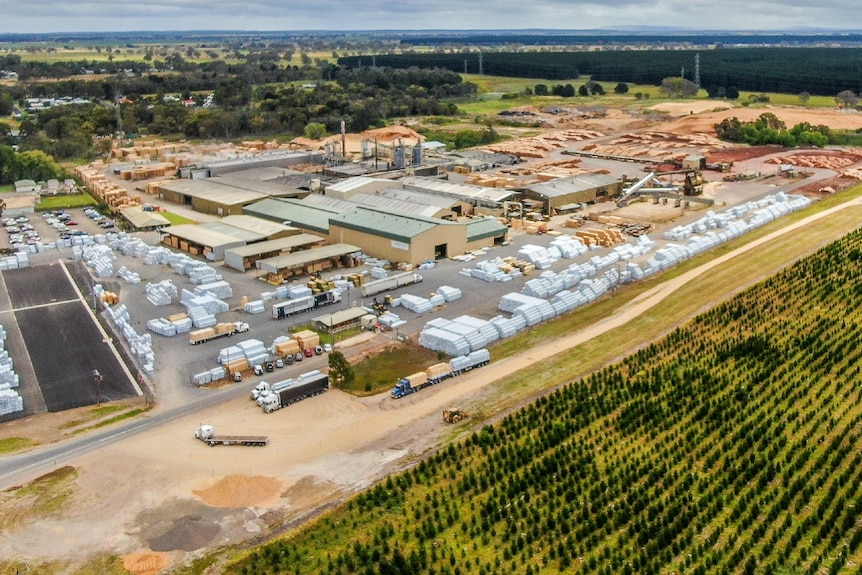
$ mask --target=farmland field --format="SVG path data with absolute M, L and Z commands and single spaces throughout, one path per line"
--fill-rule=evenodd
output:
M 567 386 L 457 444 L 453 444 L 403 474 L 394 476 L 292 537 L 256 550 L 230 568 L 229 573 L 278 573 L 289 567 L 303 573 L 818 573 L 851 573 L 859 563 L 862 528 L 857 521 L 862 481 L 862 454 L 858 453 L 860 408 L 859 290 L 862 232 L 857 231 L 717 306 L 618 363 Z

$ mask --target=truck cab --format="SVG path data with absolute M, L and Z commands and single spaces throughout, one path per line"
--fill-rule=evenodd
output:
M 413 393 L 413 389 L 411 388 L 409 380 L 405 378 L 398 381 L 395 385 L 390 394 L 393 399 L 398 399 L 410 394 Z

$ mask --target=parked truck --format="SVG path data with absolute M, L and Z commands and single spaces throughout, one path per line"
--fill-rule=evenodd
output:
M 415 373 L 399 380 L 395 385 L 390 394 L 393 399 L 398 399 L 440 382 L 447 378 L 457 376 L 466 371 L 489 364 L 490 355 L 487 349 L 479 349 L 467 355 L 453 358 L 450 362 L 444 362 L 432 365 L 424 371 Z
M 249 331 L 249 325 L 244 322 L 236 321 L 238 322 L 225 322 L 219 323 L 212 327 L 204 328 L 189 332 L 189 340 L 190 344 L 195 345 L 206 342 L 212 339 L 225 336 L 231 336 L 235 333 L 240 333 Z
M 261 446 L 267 445 L 269 441 L 269 436 L 216 435 L 214 431 L 214 426 L 205 424 L 199 426 L 195 433 L 195 437 L 210 446 L 223 445 Z
M 337 303 L 341 301 L 341 296 L 339 291 L 335 290 L 329 290 L 321 293 L 289 299 L 273 304 L 272 309 L 272 317 L 275 319 L 281 319 L 291 315 L 327 305 Z
M 404 272 L 362 284 L 360 287 L 361 293 L 363 297 L 369 297 L 382 292 L 417 283 L 423 281 L 423 276 L 414 272 Z
M 262 408 L 265 413 L 270 413 L 303 399 L 323 393 L 329 389 L 329 379 L 327 375 L 316 370 L 302 374 L 296 378 L 273 384 L 268 392 L 260 394 L 256 401 Z

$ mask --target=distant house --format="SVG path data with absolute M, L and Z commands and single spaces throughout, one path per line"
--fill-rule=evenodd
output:
M 16 193 L 36 193 L 41 192 L 41 185 L 32 180 L 25 179 L 23 180 L 19 180 L 14 183 Z

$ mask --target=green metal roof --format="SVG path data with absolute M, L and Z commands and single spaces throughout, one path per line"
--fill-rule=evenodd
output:
M 406 243 L 410 243 L 413 238 L 434 228 L 439 225 L 455 225 L 445 220 L 402 214 L 398 214 L 365 207 L 360 207 L 351 211 L 330 218 L 331 223 L 338 226 L 379 236 Z
M 481 219 L 474 219 L 466 223 L 467 241 L 470 242 L 490 237 L 507 236 L 508 228 L 493 218 L 483 218 Z
M 329 219 L 340 212 L 318 206 L 310 206 L 298 200 L 288 199 L 268 198 L 243 207 L 243 213 L 279 222 L 288 222 L 290 226 L 316 231 L 325 234 L 329 234 Z

